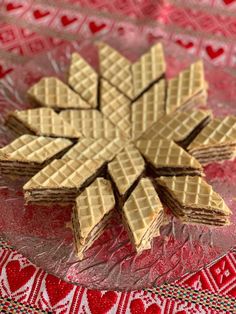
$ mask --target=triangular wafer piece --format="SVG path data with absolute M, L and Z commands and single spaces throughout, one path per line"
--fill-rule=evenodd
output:
M 151 166 L 152 169 L 157 176 L 162 176 L 185 175 L 202 175 L 203 170 L 199 162 L 195 158 L 190 155 L 182 148 L 176 144 L 172 141 L 165 139 L 159 139 L 157 138 L 153 140 L 144 139 L 140 140 L 136 143 L 137 147 Z
M 126 197 L 128 191 L 144 171 L 145 165 L 144 161 L 139 151 L 135 148 L 133 144 L 130 144 L 122 150 L 115 158 L 113 161 L 108 164 L 108 169 L 109 173 L 117 188 L 120 196 Z
M 100 108 L 103 114 L 115 125 L 126 134 L 127 137 L 131 137 L 131 104 L 129 99 L 112 85 L 106 81 L 102 79 L 100 83 Z
M 163 216 L 164 214 L 163 207 L 152 183 L 149 178 L 142 178 L 125 203 L 122 212 L 123 221 L 126 226 L 131 240 L 137 252 L 140 252 L 146 249 L 150 249 L 153 237 L 157 236 L 163 221 Z
M 23 135 L 8 145 L 0 149 L 0 173 L 4 174 L 13 175 L 18 175 L 22 176 L 27 175 L 33 175 L 41 169 L 48 163 L 50 163 L 52 159 L 61 157 L 67 148 L 68 149 L 72 144 L 72 142 L 66 139 L 61 138 L 39 137 L 31 135 Z
M 211 119 L 211 111 L 195 110 L 191 111 L 179 112 L 166 115 L 161 118 L 157 121 L 149 128 L 142 134 L 141 138 L 151 139 L 160 138 L 160 137 L 175 141 L 181 145 L 181 146 L 186 147 L 196 136 L 202 129 Z
M 89 104 L 91 108 L 97 108 L 98 92 L 98 75 L 96 71 L 77 53 L 73 53 L 71 56 L 71 61 L 69 71 L 68 83 L 72 88 L 75 91 Z
M 108 221 L 112 214 L 112 210 L 115 205 L 115 200 L 114 196 L 110 182 L 102 178 L 98 178 L 88 187 L 76 198 L 76 202 L 74 207 L 72 217 L 72 222 L 76 251 L 79 258 L 82 259 L 84 251 L 86 251 L 102 233 L 108 222 Z
M 10 113 L 6 122 L 7 126 L 12 129 L 15 133 L 20 135 L 25 134 L 34 134 L 39 135 L 56 137 L 75 138 L 79 138 L 81 135 L 81 133 L 70 125 L 50 108 L 35 108 L 37 109 L 19 110 Z
M 137 138 L 156 121 L 160 118 L 165 114 L 165 80 L 161 80 L 161 81 L 155 84 L 139 98 L 132 105 L 132 119 L 131 117 L 132 125 L 132 138 L 135 139 Z
M 39 105 L 56 109 L 68 109 L 73 108 L 77 109 L 82 108 L 88 108 L 91 106 L 82 99 L 79 95 L 74 92 L 65 84 L 56 77 L 45 77 L 35 84 L 29 89 L 27 93 L 29 98 L 34 102 L 38 103 Z
M 199 223 L 213 225 L 224 225 L 229 224 L 229 217 L 231 212 L 219 194 L 214 191 L 212 187 L 200 177 L 196 176 L 180 176 L 178 177 L 162 177 L 156 180 L 159 186 L 160 194 L 159 194 L 165 204 L 172 210 L 173 214 L 180 218 L 183 222 L 190 223 Z
M 108 45 L 104 43 L 99 43 L 99 54 L 100 72 L 101 76 L 107 80 L 125 95 L 131 99 L 133 99 L 133 84 L 131 68 L 131 62 L 123 56 L 117 51 Z
M 72 126 L 80 133 L 82 133 L 84 137 L 93 138 L 113 138 L 117 137 L 121 138 L 126 136 L 117 128 L 105 117 L 97 110 L 65 110 L 60 113 L 60 116 Z
M 141 58 L 132 65 L 132 69 L 134 89 L 134 98 L 137 98 L 141 94 L 162 76 L 163 76 L 166 70 L 166 65 L 164 55 L 163 47 L 161 43 L 158 43 L 150 48 L 150 50 L 140 57 Z
M 195 97 L 200 101 L 200 105 L 206 105 L 207 92 L 206 91 L 207 87 L 206 82 L 204 76 L 204 68 L 202 60 L 192 64 L 187 68 L 179 73 L 177 76 L 173 78 L 168 81 L 167 95 L 166 106 L 167 114 L 178 109 L 182 110 L 188 108 L 195 103 Z
M 127 142 L 123 140 L 118 138 L 110 139 L 101 138 L 97 139 L 87 138 L 80 138 L 79 142 L 68 151 L 63 157 L 63 159 L 77 159 L 81 160 L 94 159 L 100 159 L 106 161 L 110 161 L 114 158 L 116 154 L 120 152 L 126 144 Z
M 236 154 L 236 116 L 228 116 L 224 118 L 219 118 L 215 119 L 206 126 L 198 135 L 188 147 L 189 152 L 199 160 L 203 164 L 205 164 L 216 161 L 221 161 L 227 159 L 232 159 Z
M 76 160 L 54 160 L 49 165 L 44 168 L 26 183 L 23 188 L 25 193 L 25 198 L 27 202 L 42 202 L 46 203 L 55 202 L 73 202 L 75 198 L 83 188 L 91 183 L 103 170 L 104 161 L 96 159 L 98 160 L 88 160 L 84 161 Z

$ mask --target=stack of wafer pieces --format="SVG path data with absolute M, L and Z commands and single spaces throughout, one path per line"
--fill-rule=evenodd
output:
M 164 138 L 174 141 L 183 147 L 187 147 L 204 127 L 210 122 L 212 116 L 211 111 L 201 110 L 190 110 L 183 112 L 177 112 L 164 116 L 155 122 L 141 135 L 140 139 L 146 138 L 147 139 Z
M 76 129 L 78 133 L 83 135 L 84 137 L 97 139 L 100 138 L 105 138 L 112 139 L 117 137 L 122 138 L 126 138 L 125 134 L 118 128 L 114 125 L 105 117 L 97 110 L 64 110 L 59 114 L 60 118 L 61 118 L 75 129 Z
M 117 88 L 120 92 L 133 101 L 139 97 L 161 78 L 163 78 L 166 70 L 166 65 L 162 43 L 158 43 L 153 46 L 136 61 L 133 63 L 124 56 L 120 54 L 117 50 L 104 43 L 100 43 L 98 51 L 99 53 L 100 73 L 101 77 Z
M 137 149 L 133 144 L 129 144 L 119 153 L 116 156 L 108 165 L 108 172 L 110 177 L 113 182 L 117 192 L 118 201 L 122 202 L 126 199 L 135 183 L 136 183 L 143 173 L 145 168 L 145 163 L 143 158 L 140 153 Z
M 76 52 L 71 55 L 68 79 L 68 83 L 74 91 L 78 93 L 89 105 L 90 108 L 96 108 L 98 105 L 98 76 L 97 72 L 93 69 L 91 65 Z
M 131 63 L 126 57 L 122 55 L 116 50 L 107 44 L 105 43 L 99 43 L 98 47 L 99 59 L 99 68 L 101 77 L 107 80 L 111 85 L 115 86 L 118 90 L 132 100 L 134 96 L 133 83 L 131 68 Z
M 81 193 L 76 199 L 72 215 L 72 223 L 76 252 L 79 258 L 82 259 L 84 253 L 94 242 L 101 234 L 106 226 L 112 214 L 112 210 L 115 205 L 115 200 L 112 188 L 111 183 L 103 178 L 97 178 L 94 182 Z
M 163 46 L 160 42 L 154 45 L 136 61 L 136 62 L 132 64 L 131 68 L 132 72 L 133 82 L 134 99 L 136 99 L 152 86 L 156 82 L 161 78 L 163 78 L 166 70 L 166 64 L 164 55 Z
M 111 161 L 125 146 L 127 142 L 119 138 L 109 139 L 101 138 L 97 139 L 89 138 L 80 138 L 79 142 L 70 149 L 62 158 L 68 160 L 72 159 L 77 160 L 75 159 L 83 160 L 94 159 L 98 159 L 103 160 L 107 162 Z
M 32 176 L 44 167 L 54 159 L 59 158 L 66 152 L 72 144 L 72 141 L 62 138 L 54 138 L 39 136 L 27 135 L 23 135 L 12 142 L 8 145 L 0 149 L 0 173 L 3 174 L 9 175 L 28 176 Z
M 202 178 L 197 176 L 174 176 L 172 177 L 161 177 L 156 179 L 158 186 L 158 191 L 163 203 L 169 207 L 175 216 L 181 219 L 185 223 L 195 223 L 219 226 L 229 225 L 231 212 L 219 194 L 214 191 L 212 187 Z
M 129 98 L 128 98 L 117 89 L 104 79 L 101 79 L 100 84 L 100 109 L 104 116 L 108 119 L 123 132 L 124 132 L 127 137 L 131 138 L 131 102 Z
M 156 138 L 152 140 L 144 139 L 139 140 L 136 144 L 137 147 L 144 157 L 151 169 L 153 174 L 157 176 L 167 176 L 190 175 L 203 175 L 203 170 L 201 165 L 194 157 L 189 154 L 182 148 L 170 140 L 164 139 Z
M 50 108 L 35 108 L 37 109 L 18 110 L 14 111 L 9 114 L 7 119 L 6 124 L 14 133 L 18 135 L 31 134 L 54 137 L 61 137 L 66 138 L 77 139 L 82 135 L 79 131 L 74 128 L 67 122 Z
M 213 162 L 221 161 L 234 158 L 236 154 L 236 116 L 228 116 L 224 118 L 216 118 L 203 129 L 187 148 L 190 154 L 197 158 L 201 164 L 207 164 Z
M 42 203 L 61 202 L 67 203 L 70 202 L 74 202 L 76 196 L 80 194 L 86 186 L 87 186 L 99 175 L 103 174 L 104 168 L 104 160 L 88 160 L 84 161 L 78 160 L 63 160 L 61 159 L 53 161 L 39 172 L 26 183 L 23 188 L 26 202 Z
M 90 105 L 76 93 L 70 89 L 68 85 L 65 84 L 56 77 L 45 77 L 35 84 L 28 90 L 27 94 L 30 100 L 38 104 L 38 105 L 52 108 L 60 110 L 61 109 L 68 109 L 73 108 L 77 109 L 82 108 L 90 108 Z
M 166 109 L 167 115 L 173 111 L 178 110 L 183 110 L 190 109 L 199 105 L 206 105 L 207 97 L 207 84 L 205 80 L 203 63 L 201 60 L 192 64 L 187 68 L 179 73 L 176 77 L 173 78 L 168 81 L 167 96 L 166 105 Z
M 125 203 L 122 212 L 122 216 L 124 225 L 125 225 L 132 243 L 138 253 L 151 248 L 152 239 L 160 234 L 159 230 L 163 222 L 163 218 L 164 214 L 163 207 L 155 189 L 150 179 L 146 178 L 142 178 L 129 197 Z
M 162 79 L 151 87 L 140 97 L 131 105 L 132 111 L 131 117 L 132 127 L 132 139 L 136 139 L 142 135 L 151 125 L 162 117 L 166 112 L 165 106 L 166 86 L 165 80 Z

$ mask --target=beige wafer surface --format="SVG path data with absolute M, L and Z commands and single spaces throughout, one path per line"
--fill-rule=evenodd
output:
M 106 80 L 102 79 L 100 83 L 100 108 L 103 114 L 115 125 L 124 132 L 127 137 L 131 137 L 131 103 L 129 99 L 117 89 L 108 82 Z
M 99 43 L 99 52 L 100 72 L 101 76 L 111 83 L 113 85 L 128 97 L 133 100 L 133 84 L 131 68 L 131 62 L 128 60 L 117 51 L 108 45 L 104 43 Z
M 129 144 L 117 155 L 113 161 L 108 164 L 108 170 L 119 191 L 120 195 L 124 195 L 127 191 L 138 178 L 142 173 L 144 171 L 145 165 L 144 161 L 139 151 L 135 148 L 133 144 Z
M 98 223 L 102 220 L 104 216 L 114 208 L 115 204 L 115 200 L 112 188 L 111 183 L 103 178 L 97 178 L 94 182 L 81 193 L 76 199 L 76 205 L 74 211 L 76 211 L 76 217 L 78 221 L 80 227 L 79 229 L 80 233 L 79 235 L 81 239 L 86 239 L 90 233 Z
M 203 170 L 199 162 L 182 148 L 170 140 L 164 139 L 160 139 L 156 138 L 153 140 L 143 139 L 139 140 L 136 144 L 137 147 L 148 161 L 156 168 L 168 167 L 187 168 L 192 167 L 190 168 L 196 169 Z
M 72 142 L 66 139 L 60 138 L 54 138 L 39 136 L 35 136 L 26 134 L 28 135 L 23 135 L 12 142 L 8 145 L 0 149 L 0 160 L 19 161 L 31 162 L 42 163 L 51 158 L 68 147 L 72 145 Z
M 71 56 L 71 61 L 70 65 L 69 70 L 68 84 L 89 104 L 91 108 L 97 108 L 98 86 L 98 75 L 94 69 L 77 53 L 73 53 Z
M 140 57 L 141 58 L 132 65 L 132 69 L 134 89 L 134 99 L 138 96 L 151 84 L 161 77 L 165 73 L 166 65 L 164 55 L 163 47 L 161 43 L 158 43 L 150 48 L 150 50 Z
M 105 161 L 109 161 L 113 159 L 117 153 L 119 153 L 126 144 L 126 141 L 123 140 L 118 138 L 112 139 L 98 138 L 100 139 L 84 138 L 80 138 L 79 142 L 68 151 L 63 157 L 63 159 L 79 159 L 83 160 L 90 159 L 100 159 Z
M 161 137 L 178 142 L 182 141 L 202 122 L 208 117 L 212 115 L 210 111 L 196 110 L 192 110 L 190 111 L 178 112 L 174 113 L 164 116 L 156 122 L 142 134 L 141 138 L 153 139 L 156 138 Z
M 176 199 L 181 206 L 186 206 L 196 208 L 200 208 L 204 213 L 204 209 L 212 209 L 217 208 L 217 211 L 220 211 L 224 214 L 229 215 L 231 212 L 220 195 L 213 190 L 212 186 L 208 184 L 205 180 L 200 177 L 196 176 L 179 176 L 177 177 L 163 177 L 156 179 L 157 183 L 167 189 L 174 199 Z
M 35 84 L 29 89 L 27 93 L 30 98 L 42 106 L 54 108 L 58 109 L 81 108 L 90 108 L 89 104 L 82 99 L 79 95 L 74 92 L 65 84 L 61 81 L 55 77 L 45 77 Z
M 92 138 L 107 138 L 124 137 L 124 134 L 117 128 L 105 117 L 97 110 L 65 110 L 60 113 L 60 117 L 66 121 L 74 128 L 85 137 Z
M 99 168 L 103 165 L 104 161 L 98 160 L 89 160 L 85 161 L 73 160 L 64 160 L 55 160 L 53 161 L 39 172 L 24 185 L 24 190 L 38 189 L 42 189 L 75 188 L 79 188 L 91 177 L 97 172 Z
M 160 118 L 165 114 L 165 84 L 166 86 L 165 80 L 161 80 L 161 81 L 155 84 L 139 98 L 132 105 L 132 119 L 131 117 L 132 124 L 132 138 L 135 139 L 137 138 L 156 121 Z
M 204 75 L 204 67 L 203 62 L 200 60 L 195 63 L 191 64 L 189 67 L 182 71 L 175 77 L 168 81 L 167 95 L 166 106 L 167 114 L 168 114 L 180 107 L 190 100 L 194 96 L 202 91 L 206 89 L 206 85 Z
M 198 135 L 189 146 L 188 149 L 190 152 L 196 150 L 206 147 L 210 147 L 220 145 L 226 145 L 234 143 L 236 144 L 236 116 L 227 116 L 227 117 L 220 119 L 213 119 Z
M 125 203 L 123 208 L 123 212 L 134 239 L 135 246 L 139 246 L 143 238 L 148 231 L 154 220 L 163 212 L 163 208 L 159 198 L 151 181 L 147 178 L 140 179 L 140 181 Z
M 81 133 L 70 125 L 50 108 L 38 108 L 19 111 L 21 110 L 17 110 L 11 113 L 10 113 L 9 117 L 14 117 L 24 125 L 38 135 L 51 136 L 55 137 L 78 138 L 81 136 Z

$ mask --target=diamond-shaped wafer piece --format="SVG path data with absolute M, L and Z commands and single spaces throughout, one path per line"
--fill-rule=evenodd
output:
M 228 116 L 224 118 L 217 118 L 210 122 L 198 135 L 188 147 L 188 149 L 201 163 L 206 164 L 215 161 L 221 161 L 225 159 L 230 159 L 235 157 L 236 151 L 236 116 Z
M 149 51 L 142 55 L 139 60 L 132 64 L 132 69 L 134 89 L 134 98 L 136 98 L 162 76 L 163 76 L 166 70 L 166 65 L 164 55 L 163 47 L 161 43 L 158 43 L 151 47 Z
M 204 94 L 205 98 L 202 98 L 202 101 L 206 100 L 206 84 L 204 76 L 204 66 L 201 60 L 197 62 L 192 64 L 187 68 L 179 73 L 176 77 L 173 78 L 168 81 L 167 95 L 166 106 L 167 114 L 168 114 L 177 109 L 185 109 L 189 101 L 193 101 L 194 97 L 199 97 L 199 94 Z M 200 103 L 201 105 L 205 105 L 205 103 Z
M 145 166 L 144 160 L 138 150 L 135 148 L 133 144 L 129 144 L 117 155 L 113 161 L 108 164 L 108 171 L 118 190 L 120 195 L 124 196 L 129 189 L 141 175 L 143 173 Z
M 155 138 L 154 140 L 142 139 L 137 142 L 136 145 L 147 161 L 158 176 L 179 175 L 201 175 L 203 170 L 199 162 L 195 158 L 190 155 L 182 148 L 176 144 L 172 141 L 165 139 L 161 139 Z
M 126 144 L 127 142 L 123 140 L 118 138 L 110 139 L 101 138 L 97 139 L 87 138 L 80 138 L 79 142 L 68 151 L 63 157 L 63 159 L 78 159 L 82 160 L 93 159 L 100 159 L 106 161 L 110 161 L 114 158 L 116 154 L 120 152 Z
M 115 125 L 126 134 L 127 137 L 131 137 L 131 104 L 129 99 L 123 94 L 113 86 L 105 80 L 102 79 L 100 83 L 100 108 L 103 114 Z
M 56 157 L 60 157 L 65 151 L 68 148 L 72 145 L 72 142 L 66 139 L 62 138 L 54 138 L 39 136 L 27 135 L 23 135 L 8 145 L 0 149 L 0 172 L 3 173 L 13 175 L 15 174 L 20 175 L 33 175 L 42 168 L 43 168 L 45 164 L 49 162 Z
M 163 116 L 162 118 L 157 121 L 149 128 L 142 134 L 141 138 L 151 139 L 160 138 L 160 137 L 172 140 L 178 143 L 182 146 L 186 147 L 210 120 L 211 116 L 211 111 L 195 110 L 190 111 L 178 112 Z
M 122 212 L 123 220 L 126 226 L 131 240 L 137 252 L 140 252 L 146 249 L 151 249 L 151 242 L 154 236 L 156 236 L 163 221 L 163 207 L 152 183 L 149 178 L 142 178 L 125 203 Z
M 75 91 L 89 104 L 91 108 L 97 108 L 98 92 L 98 75 L 96 71 L 77 53 L 73 53 L 71 56 L 71 60 L 70 64 L 69 71 L 68 83 L 74 91 Z
M 123 133 L 117 128 L 105 117 L 97 110 L 65 110 L 60 113 L 60 117 L 61 117 L 77 130 L 85 137 L 92 138 L 106 138 L 125 137 Z
M 133 99 L 133 84 L 131 68 L 131 62 L 123 56 L 117 51 L 108 45 L 104 43 L 99 43 L 99 54 L 100 72 L 101 76 L 111 83 L 113 85 L 124 94 L 131 99 Z
M 185 222 L 194 223 L 200 223 L 214 225 L 224 225 L 229 223 L 229 217 L 231 212 L 220 195 L 214 191 L 212 187 L 200 177 L 196 176 L 175 176 L 173 177 L 163 177 L 156 179 L 160 190 L 160 196 L 163 202 L 171 209 L 174 214 Z
M 81 133 L 69 124 L 50 108 L 38 108 L 34 109 L 22 110 L 17 110 L 10 113 L 6 122 L 9 127 L 16 133 L 20 135 L 25 134 L 34 134 L 39 135 L 56 137 L 75 138 L 79 138 L 81 135 Z
M 91 106 L 82 99 L 79 95 L 74 92 L 65 84 L 56 77 L 45 77 L 35 84 L 29 89 L 27 93 L 30 99 L 34 102 L 38 103 L 39 105 L 56 109 L 84 108 L 88 108 Z
M 155 122 L 165 114 L 165 80 L 161 80 L 161 81 L 155 84 L 139 98 L 132 105 L 132 115 L 131 119 L 132 123 L 132 138 L 134 139 L 138 138 L 141 134 Z
M 85 186 L 90 184 L 101 172 L 103 169 L 104 161 L 96 159 L 97 160 L 88 160 L 84 161 L 78 160 L 61 160 L 53 160 L 49 165 L 44 168 L 26 183 L 23 188 L 25 193 L 25 198 L 27 202 L 53 202 L 57 201 L 64 202 L 73 202 L 76 196 Z
M 112 188 L 111 183 L 103 178 L 98 178 L 88 187 L 76 198 L 76 202 L 73 210 L 72 219 L 72 223 L 74 235 L 75 244 L 78 257 L 82 260 L 84 251 L 88 249 L 93 243 L 101 234 L 106 226 L 109 218 L 115 205 L 115 200 Z

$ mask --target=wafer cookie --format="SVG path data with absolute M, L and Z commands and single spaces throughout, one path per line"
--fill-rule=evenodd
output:
M 96 71 L 77 53 L 72 53 L 71 58 L 69 70 L 68 83 L 74 91 L 78 93 L 89 105 L 92 108 L 96 108 L 98 103 L 98 75 Z
M 91 106 L 87 102 L 69 88 L 69 86 L 65 84 L 56 77 L 45 77 L 35 84 L 28 90 L 27 94 L 30 100 L 42 106 L 49 107 L 55 109 L 69 109 L 73 108 L 75 109 L 88 108 Z
M 72 222 L 75 246 L 77 255 L 78 255 L 79 259 L 83 259 L 83 254 L 94 242 L 101 234 L 106 226 L 115 205 L 115 200 L 111 185 L 111 183 L 103 178 L 97 178 L 94 182 L 81 193 L 76 199 L 72 215 Z
M 159 230 L 162 224 L 164 211 L 160 200 L 151 181 L 147 178 L 142 178 L 127 200 L 124 205 L 122 212 L 123 222 L 127 229 L 130 239 L 138 253 L 151 248 L 151 243 L 153 238 L 159 234 Z

